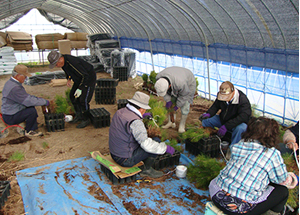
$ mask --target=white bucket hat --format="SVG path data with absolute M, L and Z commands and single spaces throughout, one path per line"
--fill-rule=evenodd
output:
M 137 91 L 134 95 L 132 99 L 128 99 L 128 102 L 132 103 L 140 107 L 140 108 L 147 109 L 151 109 L 151 107 L 147 104 L 149 104 L 149 100 L 150 98 L 147 94 Z
M 154 86 L 158 95 L 163 97 L 164 96 L 165 96 L 169 87 L 169 82 L 164 78 L 159 78 L 156 82 Z

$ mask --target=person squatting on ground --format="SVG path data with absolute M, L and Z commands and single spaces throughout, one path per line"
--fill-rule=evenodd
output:
M 286 152 L 291 153 L 295 150 L 297 159 L 298 159 L 297 161 L 299 162 L 299 127 L 299 120 L 295 125 L 285 131 L 283 138 L 283 142 L 288 150 L 286 150 Z
M 3 117 L 4 122 L 10 125 L 19 124 L 25 121 L 25 136 L 40 136 L 44 134 L 38 131 L 37 119 L 38 115 L 35 106 L 40 106 L 49 105 L 49 101 L 32 95 L 28 94 L 25 89 L 22 85 L 27 77 L 32 75 L 28 72 L 28 68 L 24 65 L 16 65 L 12 73 L 12 77 L 6 82 L 2 91 L 2 104 L 1 109 Z
M 218 132 L 218 136 L 223 137 L 228 131 L 232 132 L 231 144 L 235 144 L 241 139 L 241 135 L 247 128 L 247 124 L 252 114 L 251 107 L 250 103 L 247 97 L 241 90 L 235 89 L 232 83 L 228 81 L 224 81 L 221 85 L 216 99 L 208 111 L 200 116 L 199 119 L 202 123 L 203 127 L 219 128 Z M 219 115 L 216 114 L 220 109 L 221 111 Z
M 83 128 L 91 123 L 90 118 L 90 106 L 89 104 L 92 98 L 95 89 L 96 81 L 96 74 L 92 65 L 84 60 L 80 58 L 71 55 L 65 54 L 61 54 L 57 51 L 51 51 L 48 55 L 48 60 L 50 64 L 48 68 L 54 68 L 55 66 L 63 69 L 66 75 L 67 81 L 67 86 L 71 87 L 70 95 L 70 99 L 74 107 L 75 113 L 75 119 L 71 122 L 75 123 L 80 122 L 76 127 L 79 128 Z M 72 79 L 74 83 L 72 87 L 72 85 Z
M 210 195 L 215 205 L 226 214 L 237 214 L 258 215 L 270 210 L 276 213 L 285 214 L 285 205 L 289 196 L 288 188 L 291 189 L 295 187 L 298 181 L 294 173 L 288 173 L 286 167 L 279 151 L 274 148 L 278 146 L 279 136 L 279 125 L 275 120 L 263 117 L 253 118 L 249 121 L 246 132 L 241 135 L 243 139 L 239 142 L 230 146 L 231 150 L 231 158 L 224 168 L 220 172 L 218 176 L 210 182 L 209 189 Z
M 158 154 L 163 154 L 165 153 L 174 154 L 175 150 L 174 148 L 162 142 L 158 142 L 148 137 L 146 128 L 142 120 L 145 115 L 146 110 L 151 108 L 149 105 L 149 100 L 150 98 L 147 94 L 137 91 L 134 95 L 132 99 L 128 99 L 128 103 L 125 107 L 118 110 L 114 115 L 111 122 L 109 130 L 109 148 L 112 158 L 120 165 L 126 167 L 131 167 L 143 160 L 144 164 L 144 168 L 140 175 L 143 176 L 148 176 L 152 178 L 157 178 L 163 176 L 162 172 L 154 170 L 152 167 Z
M 173 108 L 174 113 L 179 107 L 181 110 L 181 118 L 178 131 L 180 133 L 185 133 L 185 125 L 189 111 L 190 111 L 190 105 L 193 104 L 193 99 L 195 94 L 196 88 L 196 80 L 194 74 L 189 70 L 185 68 L 179 67 L 173 66 L 175 67 L 169 67 L 163 70 L 157 74 L 156 79 L 155 88 L 158 95 L 163 97 L 166 102 L 166 107 L 171 113 L 170 109 Z M 176 126 L 175 122 L 176 118 L 176 114 L 174 114 L 174 122 L 169 112 L 168 119 L 168 123 L 161 128 L 171 128 L 169 127 L 175 128 Z

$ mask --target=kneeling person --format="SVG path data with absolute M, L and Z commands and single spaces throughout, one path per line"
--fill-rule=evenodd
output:
M 131 167 L 143 160 L 145 167 L 141 173 L 141 176 L 148 176 L 152 178 L 157 178 L 163 176 L 162 172 L 154 170 L 152 166 L 157 155 L 166 153 L 173 154 L 176 150 L 163 142 L 160 143 L 148 137 L 146 128 L 142 120 L 147 109 L 152 109 L 149 105 L 149 96 L 141 92 L 136 92 L 132 99 L 128 99 L 128 103 L 126 107 L 119 109 L 114 115 L 112 119 L 109 131 L 109 147 L 112 158 L 120 165 L 126 167 Z

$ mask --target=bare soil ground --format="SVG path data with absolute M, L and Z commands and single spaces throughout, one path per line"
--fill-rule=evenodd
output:
M 108 135 L 109 127 L 101 128 L 94 128 L 92 124 L 82 129 L 77 129 L 75 124 L 65 123 L 65 131 L 53 132 L 47 132 L 45 125 L 44 116 L 41 107 L 36 107 L 38 115 L 39 130 L 43 132 L 45 136 L 39 137 L 35 137 L 25 143 L 13 144 L 10 143 L 23 136 L 17 133 L 15 128 L 9 128 L 9 136 L 0 139 L 0 181 L 9 180 L 11 186 L 10 195 L 0 211 L 0 214 L 15 215 L 25 214 L 24 207 L 20 190 L 16 177 L 16 171 L 32 167 L 40 166 L 60 161 L 65 160 L 88 156 L 90 151 L 99 151 L 104 154 L 109 152 L 108 143 Z M 57 94 L 64 96 L 68 86 L 52 87 L 47 84 L 32 86 L 24 85 L 26 91 L 30 94 L 50 100 L 54 99 Z M 135 79 L 130 78 L 129 81 L 119 82 L 117 88 L 116 99 L 127 99 L 131 98 L 137 90 L 141 90 L 142 79 L 138 75 Z M 195 106 L 191 108 L 190 114 L 188 115 L 187 124 L 194 124 L 198 118 L 212 103 L 201 98 L 195 98 L 194 102 Z M 96 104 L 94 96 L 90 104 L 91 109 L 104 107 L 111 114 L 111 118 L 117 110 L 117 104 L 111 105 L 103 105 Z M 15 151 L 23 152 L 25 156 L 24 160 L 17 162 L 11 162 L 8 160 Z M 29 68 L 29 73 L 48 71 L 56 71 L 57 69 L 50 70 L 48 67 L 40 67 L 36 68 Z M 180 116 L 176 118 L 177 129 L 169 129 L 170 138 L 175 138 L 179 135 L 177 133 Z M 5 83 L 10 77 L 10 75 L 0 76 L 0 90 L 2 90 Z M 97 78 L 111 78 L 109 74 L 103 72 L 97 74 Z M 134 86 L 140 83 L 139 89 Z M 160 96 L 156 98 L 163 100 Z M 148 94 L 148 92 L 142 91 Z

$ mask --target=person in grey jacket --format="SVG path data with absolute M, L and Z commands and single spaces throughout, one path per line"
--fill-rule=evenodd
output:
M 196 80 L 194 75 L 189 69 L 173 66 L 175 67 L 169 67 L 163 70 L 157 74 L 156 79 L 155 87 L 156 91 L 159 96 L 163 96 L 166 103 L 166 108 L 169 109 L 173 108 L 175 112 L 179 107 L 181 110 L 181 118 L 179 126 L 178 132 L 181 133 L 185 132 L 185 125 L 188 114 L 190 109 L 190 105 L 193 104 L 193 99 L 195 94 L 196 88 Z M 175 122 L 172 122 L 170 114 L 169 113 L 168 119 L 169 119 L 168 123 L 161 128 L 168 128 L 172 127 L 175 128 L 176 126 Z M 174 118 L 176 121 L 176 114 L 174 114 Z
M 174 148 L 161 142 L 148 137 L 146 128 L 142 120 L 148 113 L 145 114 L 146 110 L 152 108 L 148 105 L 150 97 L 147 94 L 137 91 L 134 95 L 132 99 L 128 99 L 128 103 L 126 107 L 119 109 L 114 115 L 111 122 L 109 130 L 109 148 L 111 156 L 115 162 L 124 167 L 131 167 L 140 162 L 140 161 L 144 161 L 145 166 L 140 176 L 148 176 L 152 178 L 157 178 L 163 176 L 162 172 L 154 170 L 152 167 L 158 154 L 162 154 L 167 153 L 172 154 L 176 151 Z
M 43 135 L 42 132 L 37 132 L 37 119 L 38 115 L 35 106 L 40 106 L 49 105 L 49 101 L 29 94 L 24 90 L 26 89 L 22 86 L 27 76 L 32 76 L 28 72 L 28 68 L 24 65 L 16 65 L 12 73 L 12 77 L 6 82 L 2 91 L 2 104 L 1 109 L 3 117 L 4 122 L 10 125 L 19 124 L 25 121 L 26 122 L 25 133 L 26 136 L 39 136 Z

